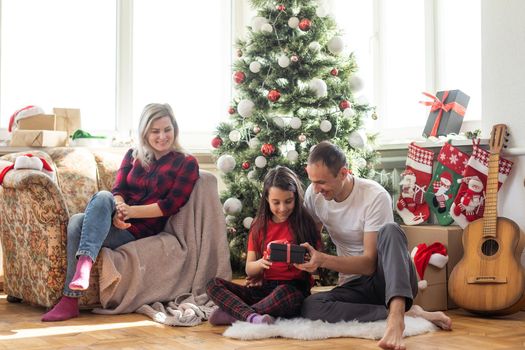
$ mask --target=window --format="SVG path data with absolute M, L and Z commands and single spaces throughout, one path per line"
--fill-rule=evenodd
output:
M 2 0 L 1 5 L 1 30 L 0 93 L 0 128 L 5 130 L 12 112 L 28 105 L 38 105 L 51 114 L 53 107 L 81 108 L 83 129 L 89 132 L 110 133 L 117 131 L 124 137 L 136 132 L 142 108 L 149 102 L 166 102 L 172 105 L 181 129 L 182 145 L 190 150 L 208 149 L 212 133 L 222 117 L 226 116 L 231 94 L 231 0 L 212 1 L 196 0 L 184 4 L 178 1 L 162 0 L 46 0 Z
M 38 105 L 51 114 L 53 107 L 81 108 L 83 129 L 90 130 L 98 129 L 102 126 L 106 129 L 114 129 L 115 99 L 116 23 L 116 7 L 114 1 L 99 0 L 72 1 L 68 0 L 3 0 L 1 4 L 1 31 L 0 92 L 0 127 L 7 128 L 10 116 L 17 110 L 28 105 Z
M 344 30 L 345 38 L 350 50 L 355 53 L 360 69 L 359 73 L 365 82 L 365 89 L 361 92 L 371 104 L 377 106 L 378 120 L 368 122 L 367 128 L 380 133 L 379 138 L 380 142 L 404 141 L 420 137 L 427 119 L 429 110 L 417 102 L 427 99 L 420 93 L 424 91 L 434 94 L 439 90 L 460 89 L 471 97 L 465 117 L 466 124 L 473 129 L 480 126 L 481 112 L 481 1 L 459 0 L 438 0 L 423 1 L 399 0 L 394 2 L 385 0 L 368 1 L 350 0 L 331 0 L 332 10 L 340 28 Z

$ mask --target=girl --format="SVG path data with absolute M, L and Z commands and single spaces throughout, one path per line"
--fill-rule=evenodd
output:
M 262 197 L 257 214 L 249 233 L 247 259 L 246 265 L 247 285 L 243 286 L 218 278 L 211 279 L 207 287 L 207 294 L 219 307 L 210 316 L 209 322 L 214 325 L 229 324 L 239 320 L 255 323 L 274 323 L 274 317 L 293 317 L 299 315 L 303 299 L 309 295 L 312 280 L 310 275 L 297 269 L 292 265 L 285 262 L 272 262 L 268 260 L 267 245 L 273 241 L 284 240 L 290 243 L 297 244 L 307 242 L 315 246 L 320 246 L 320 237 L 312 218 L 305 210 L 303 204 L 303 189 L 297 176 L 289 168 L 278 166 L 268 172 L 264 180 Z
M 70 218 L 67 231 L 67 273 L 63 296 L 57 305 L 42 317 L 42 321 L 61 321 L 79 316 L 78 299 L 89 286 L 90 273 L 101 247 L 116 248 L 126 243 L 142 238 L 158 234 L 163 228 L 169 217 L 177 212 L 188 200 L 199 175 L 199 167 L 195 158 L 182 152 L 178 141 L 179 129 L 172 110 L 168 104 L 148 104 L 143 110 L 139 124 L 139 145 L 137 149 L 130 149 L 125 156 L 118 171 L 112 192 L 102 191 L 95 194 L 88 204 L 85 213 L 75 214 Z

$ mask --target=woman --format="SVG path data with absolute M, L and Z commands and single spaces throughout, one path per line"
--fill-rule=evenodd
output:
M 67 232 L 67 273 L 63 296 L 57 305 L 50 311 L 43 315 L 42 321 L 61 321 L 79 316 L 78 299 L 89 286 L 90 271 L 102 246 L 113 249 L 132 241 L 154 235 L 162 231 L 168 218 L 177 212 L 188 200 L 199 175 L 199 167 L 195 158 L 183 152 L 178 142 L 179 130 L 171 107 L 167 104 L 148 104 L 143 110 L 139 125 L 139 146 L 127 152 L 118 171 L 112 192 L 102 191 L 95 194 L 88 204 L 85 213 L 75 214 L 70 219 Z

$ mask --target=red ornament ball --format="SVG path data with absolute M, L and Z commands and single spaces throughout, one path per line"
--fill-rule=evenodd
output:
M 240 71 L 238 71 L 234 73 L 233 78 L 234 82 L 238 84 L 240 84 L 244 82 L 246 77 L 244 72 Z
M 267 96 L 268 100 L 272 102 L 275 102 L 279 100 L 281 96 L 280 92 L 277 90 L 270 90 Z
M 261 152 L 264 154 L 262 155 L 268 156 L 272 155 L 275 151 L 275 146 L 271 144 L 267 143 L 268 144 L 263 144 L 261 147 Z
M 243 162 L 242 164 L 242 168 L 245 170 L 249 169 L 250 167 L 250 163 L 246 161 L 247 162 Z
M 292 55 L 290 58 L 293 63 L 294 61 L 294 63 L 299 61 L 299 57 L 296 55 Z
M 309 19 L 305 18 L 303 18 L 299 23 L 299 28 L 303 31 L 308 31 L 310 29 L 311 25 L 311 21 Z
M 276 6 L 276 9 L 279 11 L 285 11 L 286 9 L 286 8 L 283 4 L 279 4 L 281 5 Z
M 218 148 L 223 144 L 223 140 L 218 136 L 216 136 L 216 137 L 212 139 L 211 143 L 212 147 L 217 148 Z
M 228 113 L 231 115 L 235 113 L 236 112 L 234 107 L 230 106 L 228 109 Z
M 339 104 L 340 111 L 341 109 L 342 111 L 350 107 L 350 102 L 346 100 L 342 100 Z
M 331 75 L 336 76 L 338 75 L 338 70 L 337 68 L 333 68 L 330 72 Z

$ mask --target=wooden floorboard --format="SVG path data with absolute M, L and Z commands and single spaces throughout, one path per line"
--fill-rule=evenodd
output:
M 80 317 L 69 321 L 54 323 L 41 323 L 40 318 L 45 309 L 22 304 L 11 304 L 7 302 L 5 294 L 0 294 L 0 349 L 172 349 L 191 350 L 198 349 L 295 350 L 326 349 L 334 350 L 377 349 L 376 341 L 350 338 L 342 338 L 313 341 L 300 341 L 280 338 L 254 341 L 238 341 L 221 336 L 226 327 L 213 327 L 207 323 L 194 327 L 174 327 L 164 326 L 151 321 L 147 317 L 137 314 L 110 316 L 97 315 L 83 310 Z M 443 349 L 451 350 L 525 349 L 525 311 L 502 318 L 482 318 L 473 316 L 461 310 L 453 310 L 446 313 L 453 319 L 453 331 L 449 332 L 442 331 L 406 338 L 407 348 L 420 350 Z

